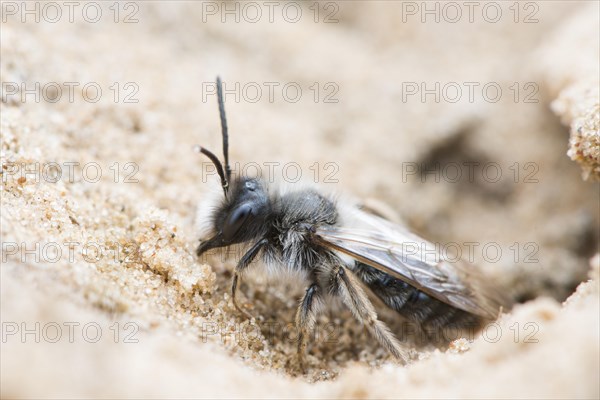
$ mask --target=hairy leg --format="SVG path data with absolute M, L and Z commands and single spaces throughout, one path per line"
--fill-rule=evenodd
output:
M 391 354 L 404 363 L 406 363 L 408 359 L 407 355 L 400 342 L 394 336 L 386 325 L 382 321 L 378 320 L 376 312 L 372 304 L 365 293 L 356 277 L 348 270 L 341 266 L 337 266 L 333 271 L 332 282 L 343 303 L 348 307 L 356 318 L 367 327 L 373 335 Z
M 247 319 L 252 319 L 252 315 L 248 312 L 240 307 L 237 302 L 236 295 L 237 291 L 238 281 L 241 281 L 241 274 L 253 260 L 259 252 L 267 242 L 267 239 L 261 239 L 248 250 L 236 265 L 232 281 L 231 293 L 232 297 L 232 301 L 236 309 L 241 313 L 245 315 Z
M 304 371 L 304 357 L 307 345 L 307 338 L 314 329 L 317 313 L 322 304 L 322 299 L 321 290 L 318 285 L 318 284 L 314 283 L 308 287 L 297 311 L 295 320 L 298 333 L 298 347 L 297 352 L 300 366 Z

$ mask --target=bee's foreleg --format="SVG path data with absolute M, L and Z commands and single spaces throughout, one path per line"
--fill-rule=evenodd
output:
M 298 359 L 301 369 L 304 370 L 304 355 L 306 351 L 307 343 L 307 338 L 314 329 L 317 313 L 322 303 L 322 299 L 320 289 L 317 283 L 312 283 L 307 289 L 298 308 L 295 319 L 298 332 L 298 350 L 297 348 Z
M 378 320 L 376 312 L 372 304 L 358 281 L 350 271 L 342 266 L 339 266 L 333 269 L 333 284 L 342 301 L 359 321 L 366 326 L 375 337 L 391 354 L 404 363 L 408 360 L 407 354 L 402 345 L 394 336 L 386 325 L 382 321 Z
M 238 283 L 238 280 L 241 280 L 241 274 L 253 260 L 259 252 L 267 243 L 267 239 L 261 239 L 248 250 L 236 265 L 232 281 L 231 293 L 232 297 L 232 301 L 236 309 L 243 314 L 249 319 L 253 318 L 251 314 L 245 310 L 240 307 L 237 302 L 236 296 Z

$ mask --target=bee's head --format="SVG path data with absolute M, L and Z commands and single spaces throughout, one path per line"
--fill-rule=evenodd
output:
M 270 205 L 268 193 L 261 181 L 251 178 L 242 178 L 233 180 L 228 188 L 223 202 L 211 213 L 211 229 L 214 235 L 206 240 L 202 241 L 197 250 L 198 256 L 211 249 L 245 242 L 258 237 L 263 234 L 266 220 L 270 214 Z
M 213 210 L 207 222 L 211 223 L 212 236 L 208 240 L 203 240 L 197 249 L 198 256 L 211 249 L 223 247 L 248 241 L 260 235 L 264 228 L 264 222 L 269 215 L 270 205 L 266 187 L 257 179 L 243 177 L 232 180 L 228 157 L 228 132 L 225 114 L 221 80 L 217 76 L 217 93 L 222 132 L 224 160 L 223 165 L 215 154 L 205 148 L 198 147 L 199 151 L 210 159 L 215 166 L 220 179 L 224 194 L 224 200 Z

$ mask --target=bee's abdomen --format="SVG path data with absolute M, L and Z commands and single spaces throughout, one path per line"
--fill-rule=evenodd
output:
M 389 307 L 397 312 L 405 318 L 418 324 L 423 327 L 431 329 L 440 329 L 450 327 L 460 329 L 478 326 L 481 322 L 481 318 L 475 315 L 459 309 L 434 298 L 404 282 L 363 263 L 356 262 L 354 268 L 356 275 Z

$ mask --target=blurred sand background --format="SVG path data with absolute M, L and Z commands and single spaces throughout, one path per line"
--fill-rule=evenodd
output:
M 104 14 L 96 24 L 84 20 L 78 8 L 70 24 L 65 6 L 60 22 L 22 20 L 3 4 L 0 47 L 2 163 L 1 372 L 2 397 L 280 397 L 596 398 L 600 395 L 598 265 L 599 212 L 598 117 L 599 8 L 597 2 L 549 1 L 518 3 L 516 16 L 513 2 L 497 2 L 503 14 L 495 23 L 484 20 L 481 3 L 470 23 L 464 3 L 460 22 L 408 13 L 407 2 L 308 2 L 301 6 L 302 15 L 295 24 L 284 19 L 280 2 L 270 23 L 266 4 L 258 2 L 264 16 L 256 23 L 229 15 L 221 22 L 222 2 L 156 2 L 120 3 L 117 23 L 110 3 L 99 3 Z M 345 311 L 324 313 L 318 325 L 333 330 L 311 345 L 307 375 L 300 375 L 295 365 L 295 345 L 284 325 L 292 322 L 301 288 L 248 273 L 241 291 L 257 320 L 245 321 L 234 311 L 228 295 L 234 259 L 196 260 L 196 207 L 217 181 L 201 169 L 204 162 L 191 148 L 198 143 L 219 151 L 220 130 L 215 96 L 207 92 L 218 73 L 229 88 L 256 82 L 264 91 L 259 102 L 227 94 L 226 105 L 231 137 L 230 157 L 241 165 L 297 162 L 305 177 L 314 177 L 312 166 L 319 162 L 319 184 L 359 199 L 373 199 L 386 205 L 419 234 L 442 243 L 477 243 L 473 261 L 520 303 L 483 337 L 456 341 L 448 348 L 417 348 L 417 360 L 407 366 L 397 365 Z M 435 87 L 435 83 L 459 82 L 464 91 L 458 102 L 406 95 L 407 82 Z M 452 182 L 408 168 L 438 169 L 477 162 L 474 178 Z M 21 83 L 32 87 L 56 81 L 64 91 L 58 102 L 52 85 L 35 102 L 35 94 L 23 95 Z M 504 89 L 498 102 L 486 101 L 480 88 L 490 81 Z M 280 89 L 289 82 L 303 88 L 298 102 L 287 101 Z M 482 167 L 495 162 L 502 174 L 496 183 L 482 177 Z M 103 89 L 98 102 L 90 102 L 82 88 L 91 82 Z M 502 249 L 502 257 L 485 257 L 480 249 L 491 242 Z M 470 102 L 464 82 L 479 83 Z M 65 82 L 76 82 L 73 100 L 68 99 Z M 324 181 L 333 162 L 337 184 Z M 265 82 L 278 83 L 270 102 Z M 61 165 L 63 176 L 56 183 L 47 178 L 56 172 Z M 67 177 L 67 165 L 74 165 L 74 180 Z M 90 162 L 103 173 L 97 182 Z M 138 22 L 122 23 L 128 14 Z M 23 336 L 23 328 L 38 332 Z M 138 103 L 124 103 L 126 95 Z

